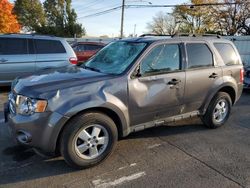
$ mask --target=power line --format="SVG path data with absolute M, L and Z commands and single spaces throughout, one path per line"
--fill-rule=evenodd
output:
M 121 4 L 116 4 L 118 3 L 111 5 L 98 8 L 99 9 L 92 8 L 88 10 L 84 11 L 85 10 L 77 10 L 77 13 L 84 13 L 86 15 L 90 14 L 90 12 L 96 11 L 100 12 L 98 11 L 104 11 L 109 8 L 112 7 L 116 7 L 120 5 Z M 82 17 L 85 15 L 81 16 Z
M 210 3 L 194 4 L 190 4 L 174 5 L 125 5 L 126 8 L 158 8 L 163 7 L 168 8 L 179 7 L 184 6 L 192 8 L 194 7 L 209 6 L 218 6 L 229 5 L 244 4 L 242 3 L 231 3 L 227 2 L 229 3 Z
M 161 7 L 170 8 L 184 6 L 192 8 L 194 7 L 209 6 L 217 6 L 230 5 L 243 4 L 241 3 L 205 3 L 201 4 L 188 4 L 176 5 L 172 4 L 162 5 L 125 5 L 125 8 L 163 8 Z M 84 16 L 79 17 L 78 19 L 85 18 L 93 17 L 98 16 L 109 13 L 122 8 L 122 6 L 118 6 L 116 7 L 99 12 L 92 14 L 91 14 Z
M 79 17 L 78 19 L 85 18 L 93 17 L 98 16 L 112 12 L 116 10 L 121 9 L 122 6 L 119 6 L 109 9 L 96 13 L 84 16 Z
M 101 0 L 95 0 L 92 2 L 90 2 L 84 5 L 84 4 L 81 5 L 76 8 L 86 9 L 94 6 L 102 2 L 99 1 Z

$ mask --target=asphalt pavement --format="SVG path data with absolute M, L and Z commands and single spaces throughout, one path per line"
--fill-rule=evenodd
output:
M 75 188 L 79 187 L 83 188 L 94 187 L 100 188 L 113 187 L 188 187 L 196 188 L 205 187 L 237 187 L 250 187 L 250 96 L 250 92 L 244 92 L 240 100 L 233 109 L 230 119 L 226 125 L 218 129 L 206 129 L 198 119 L 178 123 L 178 126 L 165 126 L 149 129 L 141 132 L 135 133 L 119 141 L 115 150 L 111 156 L 101 164 L 92 168 L 79 171 L 72 169 L 65 163 L 61 157 L 51 158 L 46 158 L 36 155 L 31 148 L 16 145 L 9 135 L 7 127 L 2 121 L 3 117 L 2 106 L 7 97 L 8 88 L 5 88 L 0 95 L 0 187 L 21 187 L 25 188 L 42 187 L 62 187 Z

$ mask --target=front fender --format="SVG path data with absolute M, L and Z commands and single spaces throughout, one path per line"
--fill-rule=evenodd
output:
M 101 95 L 96 95 L 86 96 L 77 102 L 70 101 L 70 102 L 64 104 L 61 108 L 60 113 L 69 118 L 69 119 L 74 116 L 80 112 L 93 110 L 100 109 L 98 110 L 105 109 L 111 111 L 116 114 L 119 118 L 121 123 L 122 129 L 122 136 L 127 136 L 130 132 L 128 109 L 127 105 L 117 97 L 111 94 L 104 91 Z

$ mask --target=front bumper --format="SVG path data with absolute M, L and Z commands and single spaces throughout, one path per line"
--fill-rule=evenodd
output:
M 56 149 L 57 140 L 60 132 L 63 126 L 67 122 L 68 118 L 56 112 L 35 113 L 35 114 L 29 116 L 25 116 L 17 114 L 12 114 L 9 109 L 7 104 L 5 104 L 4 112 L 5 120 L 9 128 L 12 135 L 19 143 L 23 144 L 40 149 L 44 152 L 49 153 L 54 153 Z

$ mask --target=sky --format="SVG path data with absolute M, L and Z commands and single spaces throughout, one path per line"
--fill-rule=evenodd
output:
M 110 37 L 115 37 L 119 36 L 120 31 L 121 19 L 121 9 L 116 10 L 112 12 L 98 16 L 85 18 L 84 16 L 90 15 L 102 11 L 115 7 L 122 5 L 122 0 L 72 0 L 72 6 L 75 10 L 78 16 L 78 22 L 82 24 L 85 27 L 87 35 L 97 37 L 104 35 L 108 35 Z M 124 20 L 124 33 L 126 37 L 130 34 L 134 34 L 140 35 L 147 32 L 147 23 L 151 21 L 154 16 L 160 11 L 167 12 L 171 12 L 172 8 L 135 8 L 129 8 L 125 9 Z M 134 0 L 125 0 L 125 5 L 148 5 L 150 1 L 153 5 L 176 4 L 181 4 L 189 1 L 187 0 Z M 11 0 L 12 3 L 15 0 Z M 41 0 L 42 3 L 45 0 Z
M 107 35 L 111 37 L 115 37 L 119 36 L 120 31 L 121 19 L 121 9 L 103 15 L 92 17 L 84 18 L 84 16 L 88 15 L 118 6 L 122 4 L 122 0 L 73 0 L 72 3 L 73 7 L 76 11 L 78 15 L 78 22 L 82 23 L 86 30 L 88 36 L 96 36 Z M 147 23 L 151 21 L 153 17 L 160 11 L 167 12 L 171 12 L 171 8 L 140 8 L 140 9 L 129 8 L 125 9 L 124 20 L 124 32 L 125 36 L 127 36 L 134 33 L 134 28 L 136 34 L 140 35 L 147 32 Z M 150 1 L 152 5 L 173 4 L 180 4 L 188 1 L 183 0 L 154 0 L 148 1 L 144 0 L 141 2 L 137 0 L 125 0 L 125 4 L 147 5 Z

